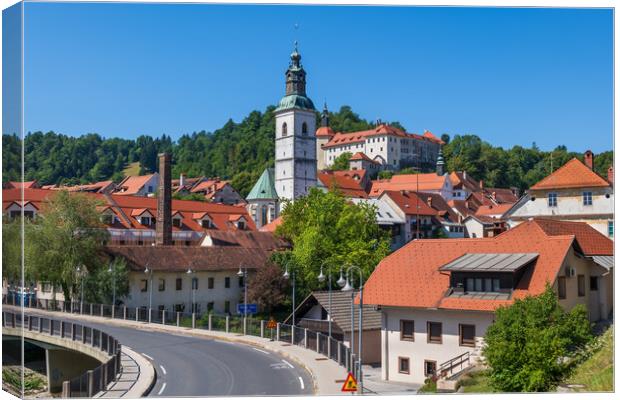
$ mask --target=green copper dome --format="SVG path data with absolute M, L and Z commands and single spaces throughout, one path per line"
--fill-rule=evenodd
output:
M 275 111 L 279 111 L 284 110 L 296 108 L 298 109 L 314 111 L 315 109 L 314 105 L 311 99 L 305 96 L 295 94 L 291 94 L 283 97 L 280 101 Z
M 269 168 L 264 170 L 264 171 L 246 198 L 247 201 L 261 199 L 269 200 L 278 199 L 278 195 L 275 188 L 275 174 L 273 168 Z

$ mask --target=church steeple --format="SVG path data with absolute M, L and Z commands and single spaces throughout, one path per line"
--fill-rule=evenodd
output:
M 321 126 L 324 127 L 329 127 L 329 115 L 327 105 L 328 104 L 324 103 L 324 107 L 322 112 L 321 115 Z
M 297 95 L 306 96 L 306 73 L 301 64 L 301 54 L 298 52 L 297 41 L 295 41 L 295 46 L 293 52 L 290 56 L 291 60 L 288 68 L 286 72 L 286 95 Z

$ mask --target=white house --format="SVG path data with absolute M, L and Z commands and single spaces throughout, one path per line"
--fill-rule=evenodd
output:
M 382 313 L 381 361 L 382 379 L 421 384 L 430 375 L 449 376 L 477 362 L 481 354 L 485 332 L 493 322 L 495 309 L 529 295 L 536 295 L 543 292 L 547 283 L 551 284 L 564 308 L 569 310 L 577 304 L 585 304 L 592 321 L 610 316 L 613 303 L 613 242 L 586 224 L 546 220 L 532 220 L 492 238 L 416 240 L 406 245 L 384 259 L 376 268 L 365 285 L 364 302 L 380 309 Z

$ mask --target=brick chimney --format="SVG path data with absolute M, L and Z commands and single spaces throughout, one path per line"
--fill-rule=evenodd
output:
M 593 169 L 593 165 L 594 155 L 591 150 L 587 150 L 584 154 L 584 162 L 587 167 L 591 169 Z
M 179 182 L 179 186 L 182 187 L 184 186 L 186 181 L 185 178 L 186 178 L 184 173 L 181 173 L 180 176 Z
M 159 184 L 157 202 L 157 213 L 156 236 L 156 245 L 172 245 L 172 229 L 171 206 L 172 197 L 171 188 L 171 155 L 168 153 L 159 154 Z
M 432 197 L 428 196 L 430 197 L 427 197 L 427 205 L 430 207 L 432 207 Z
M 607 171 L 607 179 L 612 185 L 614 182 L 614 175 L 613 166 L 610 166 Z
M 482 189 L 484 188 L 484 184 L 483 180 L 480 180 L 479 183 L 479 188 Z

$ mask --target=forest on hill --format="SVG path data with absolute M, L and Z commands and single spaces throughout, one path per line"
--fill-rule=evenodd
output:
M 157 137 L 142 135 L 134 140 L 115 138 L 104 138 L 94 132 L 75 137 L 53 132 L 33 132 L 26 135 L 24 144 L 25 158 L 25 180 L 36 180 L 43 184 L 78 184 L 111 179 L 117 182 L 123 179 L 123 170 L 131 163 L 139 163 L 140 173 L 145 174 L 157 170 L 157 154 L 166 150 L 173 155 L 173 177 L 185 172 L 188 177 L 208 176 L 230 179 L 241 195 L 245 196 L 265 168 L 273 166 L 274 156 L 274 107 L 270 106 L 264 112 L 254 111 L 238 123 L 231 120 L 213 132 L 201 131 L 183 135 L 174 142 L 168 134 Z M 496 147 L 472 134 L 450 136 L 444 133 L 441 138 L 448 143 L 442 148 L 448 171 L 465 170 L 474 178 L 484 180 L 485 185 L 495 187 L 516 187 L 523 190 L 544 177 L 573 157 L 584 158 L 581 153 L 569 152 L 563 144 L 548 152 L 542 151 L 534 144 L 530 147 L 515 146 L 510 149 Z M 3 139 L 3 182 L 20 178 L 21 143 L 18 136 L 4 134 Z M 362 118 L 348 106 L 343 106 L 336 112 L 330 112 L 330 125 L 335 132 L 349 132 L 373 128 L 375 124 Z M 595 156 L 595 170 L 604 177 L 613 160 L 613 151 L 608 151 Z M 406 129 L 394 120 L 393 125 Z M 317 127 L 320 118 L 317 112 Z

